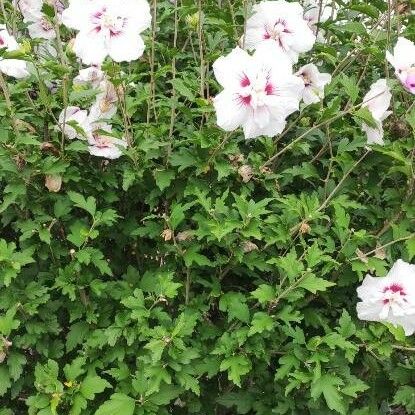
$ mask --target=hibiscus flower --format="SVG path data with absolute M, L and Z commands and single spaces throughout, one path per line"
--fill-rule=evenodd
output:
M 327 73 L 320 73 L 316 65 L 312 64 L 307 64 L 299 69 L 296 74 L 298 76 L 303 80 L 304 84 L 304 88 L 302 98 L 306 105 L 319 102 L 324 98 L 324 87 L 331 82 L 331 75 Z
M 74 51 L 84 64 L 101 64 L 108 55 L 116 62 L 137 60 L 143 53 L 145 46 L 140 33 L 150 26 L 151 18 L 149 6 L 146 0 L 71 0 L 69 6 L 62 14 L 62 22 L 68 27 L 79 31 L 74 41 Z
M 252 50 L 263 44 L 269 44 L 273 46 L 275 50 L 279 50 L 285 53 L 291 58 L 293 62 L 297 62 L 299 54 L 308 51 L 313 47 L 315 40 L 315 36 L 304 18 L 304 10 L 298 2 L 289 3 L 284 0 L 278 0 L 276 1 L 264 1 L 254 6 L 254 15 L 247 20 L 246 29 L 246 36 L 242 41 L 247 49 Z
M 367 107 L 371 113 L 376 125 L 375 127 L 368 126 L 367 124 L 363 124 L 362 128 L 367 133 L 368 144 L 377 144 L 384 145 L 383 136 L 383 128 L 382 123 L 392 112 L 388 110 L 392 95 L 385 79 L 380 79 L 372 84 L 370 89 L 363 99 L 362 107 Z
M 245 51 L 237 47 L 228 55 L 220 58 L 212 65 L 217 81 L 225 89 L 214 98 L 214 104 L 217 116 L 217 124 L 226 131 L 233 131 L 242 125 L 246 139 L 263 135 L 271 137 L 279 133 L 284 129 L 287 116 L 298 109 L 304 85 L 300 78 L 292 74 L 292 67 L 290 59 L 284 54 L 276 50 L 271 54 L 268 47 L 262 47 L 251 56 Z
M 403 85 L 410 93 L 415 94 L 415 44 L 409 40 L 403 37 L 399 37 L 392 54 L 388 50 L 386 53 L 386 57 L 390 64 L 394 67 L 396 75 Z
M 99 122 L 101 123 L 94 123 L 92 134 L 88 138 L 89 147 L 88 148 L 90 154 L 92 155 L 109 159 L 115 159 L 119 158 L 122 154 L 122 148 L 126 148 L 128 143 L 123 139 L 118 139 L 113 136 L 112 131 L 112 127 L 105 123 Z
M 357 290 L 357 294 L 362 301 L 357 304 L 357 309 L 358 317 L 362 320 L 383 322 L 387 322 L 397 326 L 402 326 L 407 337 L 415 332 L 415 265 L 407 263 L 400 259 L 393 266 L 386 277 L 377 278 L 367 275 L 362 284 Z
M 0 71 L 5 74 L 11 76 L 15 78 L 23 78 L 29 76 L 29 73 L 27 69 L 27 65 L 26 61 L 17 59 L 11 59 L 0 57 Z M 0 47 L 1 49 L 5 48 L 7 52 L 15 51 L 19 49 L 19 46 L 15 38 L 11 35 L 9 33 L 4 25 L 0 25 Z

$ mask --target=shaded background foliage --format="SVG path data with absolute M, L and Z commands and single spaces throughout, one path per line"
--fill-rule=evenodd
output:
M 80 67 L 68 46 L 57 59 L 38 60 L 34 51 L 36 41 L 25 41 L 26 58 L 33 61 L 40 75 L 25 80 L 2 82 L 3 94 L 11 98 L 0 102 L 1 239 L 0 244 L 0 330 L 4 360 L 0 365 L 0 414 L 205 414 L 342 414 L 365 415 L 415 412 L 415 342 L 393 327 L 363 323 L 355 319 L 356 287 L 367 271 L 382 276 L 397 257 L 411 262 L 415 254 L 413 97 L 400 88 L 384 58 L 399 33 L 413 40 L 415 35 L 409 3 L 378 0 L 339 2 L 337 18 L 320 25 L 329 41 L 317 45 L 303 60 L 317 62 L 334 77 L 323 104 L 312 105 L 291 117 L 287 131 L 274 139 L 244 140 L 241 131 L 225 133 L 217 128 L 210 98 L 219 91 L 211 70 L 212 62 L 235 47 L 252 4 L 239 1 L 152 1 L 154 25 L 146 35 L 146 53 L 140 61 L 121 65 L 109 61 L 104 67 L 114 83 L 126 89 L 113 128 L 128 135 L 133 143 L 122 158 L 109 162 L 89 156 L 84 142 L 66 142 L 55 128 L 55 118 L 66 104 L 85 106 L 95 98 L 90 90 L 71 87 Z M 387 145 L 366 150 L 366 137 L 359 126 L 366 115 L 356 107 L 373 81 L 388 76 L 393 87 L 393 114 L 385 126 Z M 58 193 L 48 192 L 44 185 L 46 175 L 61 175 L 64 184 Z M 25 30 L 18 15 L 6 1 L 4 10 L 11 28 Z M 62 27 L 60 32 L 65 45 L 72 35 Z

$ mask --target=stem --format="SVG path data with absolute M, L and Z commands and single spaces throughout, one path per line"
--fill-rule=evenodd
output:
M 176 117 L 176 90 L 173 82 L 172 87 L 172 104 L 170 116 L 170 120 L 169 133 L 168 137 L 169 143 L 167 149 L 167 153 L 166 164 L 167 164 L 171 154 L 172 150 L 172 143 L 173 139 L 174 125 Z M 178 7 L 176 2 L 174 6 L 174 32 L 173 47 L 176 54 L 178 32 Z M 172 80 L 174 81 L 176 78 L 176 55 L 172 58 Z
M 150 60 L 150 94 L 147 113 L 147 124 L 149 124 L 151 116 L 151 110 L 153 109 L 154 116 L 157 122 L 157 117 L 155 109 L 155 75 L 154 71 L 155 65 L 155 46 L 156 30 L 157 8 L 157 0 L 153 0 L 152 27 L 151 45 Z
M 367 256 L 368 256 L 376 252 L 394 244 L 400 242 L 405 241 L 409 239 L 411 239 L 415 237 L 415 233 L 413 233 L 409 235 L 408 236 L 399 238 L 395 240 L 389 242 L 366 253 L 364 254 Z M 360 259 L 357 255 L 356 257 L 351 258 L 350 261 L 352 261 Z
M 351 112 L 351 110 L 349 110 L 340 113 L 333 117 L 323 122 L 312 127 L 292 141 L 292 142 L 286 145 L 285 147 L 275 154 L 264 163 L 260 168 L 260 170 L 261 170 L 266 167 L 270 164 L 281 155 L 291 148 L 292 147 L 298 142 L 315 130 L 336 120 Z
M 200 68 L 200 95 L 203 99 L 204 98 L 205 80 L 205 65 L 204 61 L 203 40 L 203 16 L 202 9 L 201 0 L 198 0 L 198 12 L 199 16 L 198 29 L 199 54 Z
M 325 209 L 329 202 L 334 196 L 335 194 L 347 178 L 352 172 L 364 159 L 371 151 L 371 149 L 368 149 L 353 165 L 345 174 L 334 189 L 333 190 L 327 197 L 320 207 L 317 210 L 317 212 L 321 212 L 320 211 Z

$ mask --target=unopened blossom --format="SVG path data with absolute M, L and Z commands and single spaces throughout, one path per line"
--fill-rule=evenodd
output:
M 289 3 L 284 0 L 277 0 L 275 1 L 264 1 L 254 6 L 254 14 L 247 20 L 245 37 L 241 41 L 247 49 L 253 50 L 264 44 L 268 45 L 272 45 L 274 50 L 283 51 L 291 58 L 293 62 L 297 62 L 299 54 L 308 51 L 312 48 L 315 41 L 315 36 L 303 16 L 305 11 L 298 2 Z
M 246 183 L 250 181 L 253 176 L 253 170 L 251 166 L 247 165 L 242 165 L 238 170 L 238 172 L 241 177 L 243 182 Z
M 78 107 L 74 106 L 69 106 L 60 113 L 59 120 L 59 128 L 64 131 L 65 136 L 71 140 L 77 138 L 82 139 L 86 139 L 89 135 L 92 129 L 90 121 L 88 117 L 88 113 L 86 110 L 82 110 Z
M 407 263 L 400 259 L 393 266 L 386 277 L 374 277 L 367 275 L 362 284 L 357 290 L 357 294 L 362 301 L 357 304 L 357 309 L 358 317 L 362 320 L 384 322 L 390 323 L 396 326 L 402 326 L 407 337 L 415 332 L 415 265 Z
M 390 64 L 394 67 L 396 75 L 406 90 L 415 95 L 415 44 L 411 41 L 403 37 L 399 37 L 392 54 L 388 50 L 386 53 L 386 57 Z
M 50 192 L 54 192 L 56 193 L 60 191 L 62 184 L 62 176 L 56 175 L 46 175 L 45 178 L 45 186 Z
M 90 67 L 80 70 L 78 75 L 74 78 L 73 82 L 75 85 L 79 85 L 90 84 L 94 87 L 98 87 L 105 78 L 105 73 L 97 66 L 90 66 Z
M 63 3 L 59 0 L 45 0 L 44 2 L 41 0 L 15 0 L 14 5 L 23 15 L 23 21 L 28 24 L 27 29 L 31 38 L 37 38 L 49 40 L 56 38 L 56 33 L 53 24 L 47 16 L 41 11 L 44 3 L 54 7 L 57 13 L 57 17 L 59 20 L 59 12 L 63 10 Z
M 64 9 L 64 0 L 13 0 L 13 5 L 16 9 L 20 11 L 25 18 L 28 14 L 37 12 L 41 12 L 43 5 L 46 4 L 54 8 L 59 16 Z
M 29 36 L 34 39 L 37 38 L 44 39 L 48 40 L 56 38 L 56 33 L 53 25 L 43 13 L 32 13 L 30 17 L 24 20 L 29 23 L 28 27 Z
M 105 123 L 96 123 L 91 134 L 88 138 L 89 147 L 88 148 L 90 154 L 92 155 L 109 159 L 114 159 L 119 158 L 122 154 L 122 148 L 126 148 L 127 144 L 124 139 L 120 139 L 113 137 L 112 129 L 111 126 Z
M 17 78 L 23 78 L 29 76 L 29 73 L 27 69 L 27 65 L 26 61 L 17 59 L 11 59 L 0 57 L 0 71 L 5 74 Z M 7 30 L 4 25 L 0 25 L 0 49 L 5 48 L 7 52 L 15 51 L 19 49 L 19 45 L 13 36 L 9 34 Z
M 12 345 L 12 342 L 11 342 L 6 338 L 2 336 L 0 336 L 0 364 L 3 363 L 6 358 L 8 350 Z
M 90 120 L 95 121 L 105 119 L 109 119 L 116 113 L 117 107 L 118 96 L 116 88 L 111 82 L 107 81 L 103 81 L 100 85 L 101 92 L 97 95 L 95 103 L 91 107 L 89 116 Z
M 22 13 L 23 17 L 29 16 L 30 13 L 41 12 L 43 5 L 43 0 L 13 0 L 12 5 L 18 10 Z
M 316 65 L 312 64 L 307 64 L 299 69 L 296 75 L 300 77 L 304 84 L 302 99 L 307 105 L 321 101 L 324 97 L 324 87 L 331 82 L 331 75 L 327 73 L 320 73 Z
M 232 131 L 242 126 L 246 139 L 258 137 L 262 135 L 272 137 L 281 132 L 285 126 L 287 116 L 298 109 L 304 85 L 301 79 L 292 74 L 291 60 L 284 54 L 276 50 L 271 53 L 265 48 L 259 48 L 252 57 L 245 51 L 236 47 L 231 53 L 224 57 L 220 57 L 213 65 L 214 72 L 217 80 L 224 90 L 214 98 L 214 105 L 216 112 L 218 125 L 226 131 Z
M 151 20 L 150 8 L 146 0 L 70 0 L 69 7 L 62 14 L 62 22 L 68 27 L 79 31 L 74 42 L 74 51 L 84 64 L 101 64 L 108 55 L 116 62 L 137 60 L 143 53 L 145 46 L 140 34 L 150 26 Z
M 322 29 L 318 27 L 318 24 L 326 21 L 331 18 L 335 18 L 337 14 L 336 10 L 333 6 L 333 2 L 329 0 L 307 0 L 303 3 L 304 9 L 304 18 L 307 22 L 310 28 L 317 37 L 317 41 L 323 42 L 325 33 Z
M 380 79 L 374 83 L 373 83 L 369 91 L 364 97 L 362 107 L 367 107 L 371 114 L 373 119 L 376 123 L 376 127 L 372 127 L 364 123 L 362 127 L 367 134 L 368 144 L 384 144 L 383 137 L 383 128 L 382 123 L 392 112 L 387 110 L 389 108 L 392 95 L 385 79 Z

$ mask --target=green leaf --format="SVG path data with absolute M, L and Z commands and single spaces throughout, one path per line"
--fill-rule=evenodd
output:
M 275 299 L 276 297 L 275 289 L 271 286 L 266 284 L 261 284 L 255 291 L 251 292 L 252 297 L 258 300 L 260 304 L 265 304 Z
M 11 381 L 7 368 L 4 366 L 0 366 L 0 396 L 4 396 L 9 388 L 11 387 Z
M 345 91 L 349 97 L 353 104 L 356 100 L 359 94 L 359 88 L 355 78 L 353 77 L 349 77 L 345 74 L 342 74 L 341 78 L 340 76 L 340 81 Z
M 68 191 L 67 193 L 70 199 L 75 205 L 75 206 L 84 210 L 88 212 L 92 216 L 94 216 L 96 212 L 96 199 L 90 195 L 86 200 L 84 196 L 76 192 L 72 191 Z
M 311 396 L 315 401 L 323 394 L 325 400 L 329 408 L 341 414 L 346 414 L 346 408 L 342 397 L 340 393 L 340 386 L 344 386 L 344 382 L 338 377 L 334 375 L 328 374 L 324 374 L 318 379 L 312 383 L 311 388 Z
M 326 291 L 326 289 L 337 284 L 334 283 L 315 276 L 314 274 L 309 274 L 300 282 L 299 287 L 303 288 L 313 293 L 314 294 L 318 291 Z
M 415 256 L 415 237 L 405 241 L 405 246 L 408 253 L 408 260 L 411 261 Z
M 192 91 L 185 85 L 183 80 L 179 78 L 176 78 L 169 81 L 173 86 L 178 93 L 186 98 L 191 102 L 195 101 L 195 97 Z
M 241 293 L 232 292 L 228 292 L 221 297 L 219 303 L 219 310 L 228 312 L 228 321 L 235 319 L 248 323 L 250 315 L 248 306 L 246 303 L 246 297 Z
M 237 356 L 232 356 L 223 360 L 220 366 L 220 371 L 228 371 L 228 379 L 240 387 L 241 387 L 241 377 L 245 375 L 251 371 L 252 365 L 249 359 L 241 354 Z
M 135 400 L 127 395 L 120 393 L 116 393 L 111 396 L 110 400 L 107 401 L 102 404 L 95 413 L 95 415 L 133 415 L 135 408 Z
M 407 385 L 403 385 L 405 386 L 400 386 L 396 393 L 394 397 L 393 402 L 395 405 L 401 405 L 410 413 L 414 413 L 415 411 L 415 387 L 414 387 Z
M 112 388 L 111 384 L 104 379 L 97 376 L 87 376 L 82 382 L 80 386 L 80 392 L 87 400 L 91 400 L 95 399 L 95 394 L 103 392 L 107 388 Z
M 271 331 L 275 328 L 275 323 L 272 317 L 266 313 L 262 312 L 256 312 L 253 317 L 251 324 L 251 326 L 248 333 L 248 336 L 251 336 L 257 333 L 262 333 L 265 331 Z
M 369 389 L 369 386 L 364 382 L 355 376 L 352 375 L 348 380 L 348 384 L 342 388 L 342 393 L 357 399 L 359 392 L 363 392 Z
M 154 175 L 156 183 L 160 190 L 162 191 L 166 188 L 170 186 L 171 183 L 175 176 L 175 172 L 171 170 L 155 170 Z
M 8 355 L 7 360 L 7 366 L 9 367 L 9 371 L 10 377 L 14 380 L 12 381 L 16 381 L 19 379 L 23 372 L 23 368 L 27 361 L 25 356 L 19 353 L 13 352 L 12 352 Z
M 182 391 L 182 389 L 176 386 L 172 385 L 165 385 L 165 384 L 161 386 L 159 391 L 149 397 L 149 401 L 150 401 L 154 404 L 159 406 L 168 404 L 174 399 L 178 397 Z
M 356 327 L 354 323 L 352 321 L 351 317 L 347 311 L 343 309 L 342 315 L 339 320 L 339 326 L 337 329 L 340 335 L 347 339 L 348 338 L 354 335 L 356 331 Z
M 199 248 L 197 245 L 193 245 L 186 250 L 183 256 L 183 258 L 187 267 L 191 267 L 193 263 L 194 263 L 200 266 L 212 266 L 211 262 L 207 257 L 203 255 L 198 252 Z
M 358 120 L 362 121 L 370 127 L 373 128 L 378 128 L 378 126 L 376 120 L 374 119 L 372 114 L 366 106 L 364 107 L 360 107 L 357 111 L 353 112 L 353 116 Z

